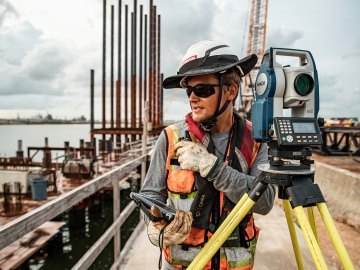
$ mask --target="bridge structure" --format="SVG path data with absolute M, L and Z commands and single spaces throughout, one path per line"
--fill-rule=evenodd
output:
M 141 172 L 141 178 L 143 181 L 146 171 L 146 164 L 149 158 L 148 154 L 154 144 L 154 140 L 149 140 L 149 143 L 144 147 L 144 143 L 133 144 L 132 149 L 128 150 L 123 156 L 128 158 L 122 160 L 121 165 L 113 166 L 110 171 L 106 172 L 67 192 L 63 193 L 57 197 L 1 226 L 0 227 L 0 251 L 29 233 L 35 231 L 41 226 L 47 222 L 52 220 L 85 200 L 106 186 L 111 185 L 113 192 L 113 222 L 101 236 L 71 269 L 88 269 L 113 238 L 113 246 L 114 262 L 110 269 L 118 269 L 124 260 L 131 247 L 132 243 L 144 226 L 142 222 L 136 227 L 123 248 L 121 250 L 121 233 L 120 229 L 122 226 L 137 207 L 135 203 L 131 202 L 120 212 L 120 185 L 128 179 L 132 172 Z

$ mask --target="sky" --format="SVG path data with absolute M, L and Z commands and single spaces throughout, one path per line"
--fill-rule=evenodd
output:
M 95 119 L 101 119 L 101 74 L 102 52 L 102 0 L 64 0 L 60 1 L 32 0 L 0 0 L 0 118 L 32 117 L 39 114 L 45 115 L 49 113 L 55 118 L 71 119 L 83 115 L 88 118 L 90 114 L 90 69 L 95 69 Z M 356 0 L 335 1 L 331 0 L 305 0 L 299 1 L 277 0 L 269 0 L 267 28 L 266 48 L 277 47 L 308 50 L 313 54 L 319 75 L 320 95 L 320 117 L 360 117 L 360 87 L 357 81 L 360 58 L 360 1 Z M 228 44 L 237 52 L 239 57 L 244 57 L 247 23 L 249 12 L 249 0 L 153 0 L 161 17 L 161 72 L 167 77 L 176 73 L 181 59 L 187 48 L 193 43 L 206 39 L 220 40 Z M 179 120 L 190 109 L 183 90 L 164 90 L 164 120 Z M 108 0 L 108 11 L 111 4 L 116 5 L 118 1 Z M 139 4 L 147 5 L 149 1 L 138 0 Z M 122 0 L 132 8 L 132 1 Z

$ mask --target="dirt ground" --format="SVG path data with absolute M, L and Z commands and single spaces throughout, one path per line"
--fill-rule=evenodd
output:
M 340 222 L 334 221 L 338 232 L 341 238 L 350 257 L 355 269 L 360 269 L 360 254 L 359 250 L 360 246 L 360 232 L 351 226 Z M 320 244 L 321 249 L 325 256 L 331 261 L 332 265 L 336 266 L 336 269 L 343 269 L 340 261 L 336 253 L 335 249 L 319 214 L 317 214 L 317 226 Z
M 355 269 L 360 269 L 360 254 L 359 250 L 360 246 L 360 232 L 353 227 L 347 224 L 334 220 L 335 225 L 340 236 L 352 261 L 354 265 Z M 312 159 L 326 163 L 326 164 L 335 166 L 343 169 L 348 170 L 354 173 L 360 174 L 360 157 L 342 156 L 323 156 L 314 154 Z M 338 269 L 343 269 L 339 259 L 334 248 L 331 240 L 321 219 L 320 214 L 317 213 L 316 217 L 317 219 L 317 227 L 320 240 L 321 249 L 324 254 L 332 263 Z
M 320 161 L 325 163 L 329 165 L 335 166 L 355 173 L 360 174 L 360 157 L 358 156 L 324 156 L 316 154 L 313 154 L 312 159 Z
M 347 224 L 333 220 L 335 224 L 337 230 L 350 257 L 355 269 L 360 269 L 360 254 L 359 250 L 360 246 L 360 232 L 353 227 Z M 316 226 L 318 234 L 322 254 L 326 257 L 326 261 L 333 266 L 328 268 L 332 269 L 344 269 L 341 264 L 340 260 L 337 254 L 330 237 L 326 229 L 319 213 L 315 208 L 316 222 Z M 281 200 L 277 199 L 276 204 L 282 208 L 282 204 Z M 294 215 L 294 221 L 296 218 Z

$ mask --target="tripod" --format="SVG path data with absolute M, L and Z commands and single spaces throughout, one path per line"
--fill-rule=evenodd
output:
M 304 269 L 303 263 L 291 209 L 293 210 L 303 233 L 308 247 L 314 262 L 317 269 L 328 269 L 318 243 L 315 220 L 313 211 L 316 205 L 342 264 L 345 269 L 354 269 L 353 265 L 333 222 L 320 189 L 318 185 L 314 183 L 314 175 L 315 171 L 310 165 L 314 162 L 310 159 L 311 153 L 311 149 L 307 148 L 303 149 L 294 149 L 286 150 L 275 147 L 270 144 L 269 155 L 269 163 L 258 166 L 262 172 L 258 178 L 254 187 L 247 193 L 245 193 L 235 207 L 193 261 L 187 269 L 203 269 L 237 226 L 264 192 L 269 184 L 273 184 L 278 186 L 278 196 L 282 200 L 298 269 Z M 300 163 L 296 164 L 283 160 L 288 159 L 299 160 Z M 306 216 L 304 208 L 308 208 L 308 219 Z

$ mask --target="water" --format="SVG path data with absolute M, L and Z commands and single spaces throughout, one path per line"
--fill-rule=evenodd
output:
M 18 140 L 22 140 L 22 150 L 27 158 L 27 147 L 31 146 L 36 147 L 43 147 L 45 144 L 45 137 L 48 137 L 48 146 L 53 147 L 64 147 L 64 142 L 68 141 L 72 147 L 79 147 L 80 143 L 80 139 L 84 139 L 84 141 L 90 141 L 90 124 L 75 124 L 71 125 L 0 125 L 0 157 L 11 157 L 16 156 L 16 152 L 18 147 Z M 43 157 L 41 152 L 34 157 L 34 161 L 40 161 Z M 56 153 L 55 151 L 52 157 L 55 157 Z M 58 153 L 59 156 L 64 153 Z
M 84 208 L 68 211 L 55 219 L 67 223 L 56 236 L 41 250 L 22 265 L 21 269 L 42 270 L 70 269 L 97 240 L 101 235 L 111 224 L 113 220 L 113 211 L 112 192 L 98 193 L 89 200 Z M 48 145 L 51 147 L 63 147 L 65 141 L 69 141 L 71 146 L 78 147 L 80 140 L 90 141 L 90 126 L 82 124 L 73 125 L 0 125 L 0 157 L 12 157 L 16 155 L 18 140 L 22 140 L 22 149 L 26 158 L 27 156 L 27 147 L 31 146 L 40 147 L 44 146 L 45 142 L 44 138 L 48 137 Z M 90 268 L 91 270 L 109 269 L 113 262 L 113 245 L 111 241 L 105 249 L 99 256 Z M 121 243 L 122 247 L 138 222 L 139 212 L 135 211 L 122 227 L 121 234 Z M 130 190 L 121 190 L 121 210 L 125 207 L 130 200 L 129 195 Z M 38 153 L 33 160 L 37 161 L 41 161 L 42 157 L 42 153 Z M 60 151 L 59 156 L 63 154 Z
M 111 224 L 113 219 L 112 204 L 112 193 L 97 193 L 91 200 L 87 201 L 88 205 L 84 208 L 73 209 L 56 218 L 57 221 L 65 221 L 66 223 L 58 234 L 43 248 L 23 265 L 21 269 L 39 270 L 53 270 L 57 269 L 62 270 L 71 269 L 90 247 L 95 243 Z M 96 259 L 89 269 L 92 270 L 100 270 L 109 269 L 113 263 L 113 242 L 111 241 L 104 250 Z M 121 246 L 123 247 L 139 221 L 139 212 L 137 208 L 121 228 Z M 121 209 L 122 211 L 130 200 L 129 194 L 131 189 L 121 191 Z

